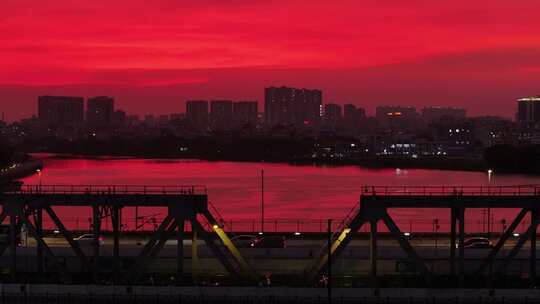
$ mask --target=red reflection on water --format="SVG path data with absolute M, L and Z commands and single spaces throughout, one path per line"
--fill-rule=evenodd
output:
M 241 220 L 246 228 L 257 230 L 260 226 L 261 185 L 260 174 L 262 168 L 265 173 L 265 217 L 270 222 L 266 225 L 268 230 L 274 229 L 274 220 L 280 220 L 280 225 L 285 225 L 282 220 L 289 220 L 287 225 L 290 230 L 301 229 L 307 219 L 314 220 L 310 225 L 318 226 L 318 220 L 327 218 L 342 219 L 358 201 L 363 185 L 509 185 L 540 183 L 540 178 L 520 175 L 498 175 L 494 173 L 490 182 L 485 172 L 472 172 L 410 169 L 385 169 L 379 170 L 367 169 L 354 166 L 332 167 L 310 166 L 294 166 L 286 164 L 218 162 L 173 160 L 117 159 L 63 159 L 51 157 L 44 157 L 45 167 L 40 177 L 36 175 L 24 179 L 25 183 L 36 184 L 40 182 L 44 184 L 89 184 L 104 185 L 108 184 L 131 185 L 205 185 L 208 189 L 209 199 L 220 211 L 226 220 Z M 446 210 L 426 210 L 411 209 L 390 211 L 403 231 L 411 229 L 431 231 L 434 227 L 434 219 L 438 219 L 441 231 L 448 230 L 449 214 Z M 496 211 L 494 215 L 493 229 L 499 232 L 502 228 L 501 220 L 511 221 L 514 211 Z M 61 211 L 64 216 L 77 217 L 78 225 L 87 225 L 86 221 L 89 214 L 84 211 L 76 211 L 72 208 Z M 467 225 L 481 230 L 483 216 L 479 211 L 469 212 Z M 126 211 L 123 217 L 134 217 L 131 211 Z M 144 214 L 156 213 L 155 210 L 146 210 Z

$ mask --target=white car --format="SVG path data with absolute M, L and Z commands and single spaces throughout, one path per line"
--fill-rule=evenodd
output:
M 74 239 L 75 241 L 79 243 L 79 245 L 86 246 L 93 246 L 94 242 L 94 238 L 95 239 L 93 234 L 84 234 Z M 98 239 L 98 242 L 99 246 L 105 245 L 104 244 L 104 238 L 100 236 Z

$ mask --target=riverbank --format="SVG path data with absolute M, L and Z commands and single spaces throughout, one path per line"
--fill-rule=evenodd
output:
M 16 162 L 4 168 L 0 169 L 0 184 L 9 182 L 14 180 L 19 179 L 35 174 L 37 170 L 43 169 L 43 161 L 37 158 L 29 156 L 24 161 Z
M 488 168 L 487 164 L 481 159 L 459 158 L 421 158 L 417 159 L 397 157 L 386 157 L 382 158 L 373 156 L 369 157 L 355 158 L 322 158 L 300 157 L 285 159 L 273 159 L 267 160 L 253 157 L 247 158 L 229 158 L 225 157 L 221 158 L 211 157 L 183 157 L 178 155 L 174 156 L 130 155 L 108 155 L 86 154 L 54 153 L 47 153 L 43 154 L 35 153 L 34 156 L 38 158 L 52 157 L 58 159 L 79 159 L 102 160 L 122 160 L 137 159 L 160 160 L 175 160 L 185 162 L 201 161 L 218 162 L 224 161 L 229 162 L 249 163 L 253 162 L 258 163 L 287 164 L 297 166 L 319 166 L 323 167 L 358 166 L 363 168 L 376 169 L 400 168 L 401 169 L 427 169 L 455 171 L 485 172 Z
M 299 158 L 289 162 L 290 164 L 297 165 L 311 164 L 320 165 L 349 166 L 358 166 L 366 168 L 377 169 L 397 168 L 404 169 L 434 169 L 439 170 L 462 171 L 482 172 L 487 170 L 487 165 L 482 159 L 458 158 L 420 158 L 416 159 L 397 157 L 361 157 L 363 158 L 343 159 L 327 159 L 305 158 Z

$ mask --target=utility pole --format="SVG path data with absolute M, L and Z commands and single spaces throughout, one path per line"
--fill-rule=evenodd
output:
M 261 169 L 261 232 L 264 233 L 264 169 Z
M 328 276 L 327 281 L 328 303 L 331 304 L 332 302 L 332 263 L 331 259 L 332 235 L 332 220 L 328 218 L 327 237 L 327 246 L 328 250 L 327 255 L 328 255 L 327 262 Z

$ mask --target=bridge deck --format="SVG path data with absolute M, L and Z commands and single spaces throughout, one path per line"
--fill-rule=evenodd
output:
M 403 187 L 383 186 L 364 187 L 361 196 L 361 205 L 366 206 L 389 208 L 450 208 L 454 207 L 475 208 L 527 208 L 540 207 L 540 186 L 534 185 L 527 185 L 525 186 L 483 186 L 469 187 L 461 186 L 457 187 L 449 186 L 407 186 Z
M 169 206 L 172 204 L 200 204 L 205 205 L 207 202 L 207 192 L 205 186 L 151 186 L 113 185 L 24 185 L 13 189 L 8 189 L 0 194 L 0 203 L 11 202 L 24 202 L 28 204 L 46 204 L 52 206 L 81 206 L 104 205 L 141 206 Z

